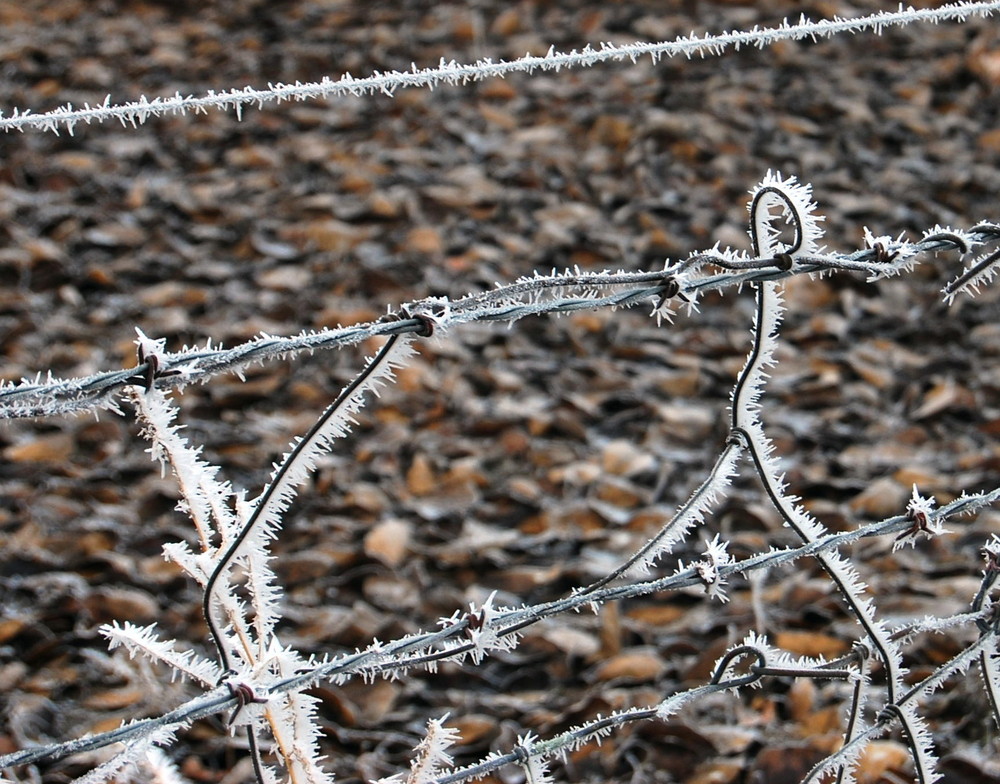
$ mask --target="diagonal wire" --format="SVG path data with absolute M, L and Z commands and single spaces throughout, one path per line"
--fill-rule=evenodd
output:
M 233 110 L 240 119 L 245 106 L 262 108 L 265 103 L 379 94 L 392 95 L 401 88 L 433 88 L 439 85 L 459 85 L 523 72 L 554 71 L 612 61 L 632 61 L 648 56 L 655 63 L 665 57 L 717 56 L 730 49 L 752 46 L 761 48 L 783 40 L 816 40 L 844 33 L 872 32 L 879 35 L 886 28 L 920 22 L 964 21 L 972 16 L 988 17 L 1000 10 L 1000 0 L 985 2 L 957 2 L 929 9 L 901 8 L 895 12 L 881 11 L 865 16 L 810 21 L 803 15 L 798 22 L 714 34 L 681 36 L 671 41 L 639 42 L 623 45 L 602 42 L 596 49 L 589 44 L 580 51 L 558 52 L 552 46 L 546 56 L 527 55 L 512 61 L 484 59 L 468 65 L 442 59 L 437 67 L 420 69 L 414 64 L 409 71 L 376 72 L 362 79 L 345 74 L 338 80 L 325 77 L 318 82 L 274 83 L 265 88 L 250 87 L 208 92 L 200 96 L 179 94 L 112 105 L 110 94 L 101 104 L 76 108 L 69 104 L 41 114 L 15 108 L 7 118 L 0 115 L 0 130 L 39 130 L 57 133 L 64 129 L 72 136 L 76 125 L 116 119 L 126 126 L 137 126 L 150 118 L 167 114 L 204 113 L 211 109 Z
M 277 682 L 268 688 L 271 695 L 303 691 L 319 682 L 359 675 L 388 674 L 459 655 L 473 644 L 444 646 L 448 641 L 461 637 L 469 620 L 464 617 L 437 631 L 416 634 L 317 664 L 308 671 Z M 232 709 L 237 705 L 237 698 L 224 686 L 197 697 L 161 716 L 137 721 L 114 730 L 89 737 L 17 751 L 0 756 L 0 769 L 46 761 L 50 762 L 120 742 L 128 743 L 166 726 L 185 726 L 195 720 Z M 705 584 L 696 569 L 690 568 L 669 576 L 610 587 L 591 593 L 575 593 L 558 600 L 501 612 L 495 618 L 499 636 L 514 634 L 541 620 L 592 604 L 625 599 Z M 912 520 L 905 514 L 847 531 L 828 534 L 806 545 L 768 551 L 718 568 L 722 579 L 774 567 L 841 547 L 856 541 L 900 532 L 912 526 Z M 1000 502 L 1000 487 L 989 492 L 965 495 L 935 510 L 941 520 L 970 513 Z M 978 616 L 970 615 L 968 620 L 971 624 Z M 433 653 L 426 652 L 438 645 Z

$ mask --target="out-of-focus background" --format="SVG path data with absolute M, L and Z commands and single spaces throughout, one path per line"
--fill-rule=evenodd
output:
M 813 184 L 831 250 L 861 248 L 864 226 L 891 235 L 1000 219 L 1000 30 L 992 19 L 726 53 L 709 59 L 615 64 L 384 96 L 297 103 L 151 120 L 141 127 L 78 126 L 74 136 L 32 133 L 0 135 L 0 377 L 73 376 L 135 364 L 135 326 L 173 349 L 370 320 L 417 297 L 463 295 L 551 267 L 651 269 L 720 243 L 746 249 L 746 193 L 771 168 Z M 498 591 L 501 604 L 554 598 L 605 573 L 648 537 L 703 478 L 727 436 L 727 395 L 748 347 L 751 294 L 705 297 L 699 312 L 658 327 L 643 308 L 461 328 L 429 343 L 302 492 L 274 549 L 288 601 L 283 638 L 307 653 L 334 653 L 410 632 Z M 877 10 L 878 2 L 254 2 L 40 2 L 0 3 L 0 105 L 4 112 L 231 88 L 464 61 L 644 40 Z M 157 622 L 163 633 L 206 651 L 198 594 L 159 553 L 164 543 L 191 536 L 174 483 L 151 461 L 129 413 L 3 423 L 0 439 L 0 752 L 100 731 L 178 704 L 191 691 L 151 668 L 135 672 L 108 654 L 96 628 L 109 621 Z M 848 275 L 790 281 L 781 360 L 765 398 L 764 421 L 784 460 L 793 492 L 832 530 L 903 512 L 913 484 L 942 500 L 1000 484 L 1000 327 L 997 288 L 946 307 L 937 291 L 961 266 L 944 252 L 908 276 L 873 284 Z M 542 737 L 616 708 L 650 703 L 703 680 L 721 651 L 754 628 L 794 653 L 843 655 L 859 631 L 816 565 L 802 564 L 734 585 L 724 606 L 695 591 L 651 597 L 532 627 L 518 650 L 467 670 L 449 666 L 394 682 L 320 687 L 324 741 L 339 782 L 358 782 L 403 769 L 427 719 L 447 713 L 464 737 L 456 758 L 469 762 L 531 730 Z M 556 774 L 565 782 L 793 782 L 839 742 L 842 687 L 777 680 L 747 698 L 709 701 L 669 722 L 638 725 L 571 756 Z M 180 398 L 188 434 L 233 482 L 256 495 L 272 463 L 359 368 L 376 344 L 269 364 L 189 390 Z M 862 543 L 852 552 L 885 621 L 962 612 L 977 589 L 982 544 L 1000 523 L 990 511 L 956 525 L 952 536 L 892 555 L 889 541 Z M 998 741 L 980 685 L 966 677 L 927 705 L 948 782 L 989 782 Z M 791 540 L 748 476 L 678 556 L 689 562 L 718 531 L 738 557 Z M 217 719 L 197 723 L 170 753 L 193 782 L 235 781 L 249 776 L 245 758 Z M 970 631 L 918 639 L 907 651 L 915 679 L 954 653 Z M 909 780 L 903 739 L 887 737 L 868 769 L 872 782 Z M 63 782 L 92 768 L 94 756 L 18 772 L 23 779 Z M 514 768 L 494 780 L 518 782 Z

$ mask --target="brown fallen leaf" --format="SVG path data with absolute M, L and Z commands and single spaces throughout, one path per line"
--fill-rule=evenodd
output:
M 881 477 L 870 484 L 850 501 L 850 507 L 853 511 L 875 519 L 879 519 L 903 513 L 905 510 L 910 492 L 906 487 L 887 477 Z
M 441 236 L 438 230 L 431 226 L 421 226 L 413 229 L 408 233 L 401 249 L 405 251 L 409 251 L 428 256 L 438 256 L 443 252 L 444 244 Z
M 665 604 L 650 604 L 629 609 L 625 614 L 628 618 L 650 626 L 663 626 L 678 620 L 687 614 L 687 609 L 678 606 Z
M 69 434 L 57 433 L 40 437 L 10 446 L 3 450 L 3 457 L 7 460 L 15 462 L 58 464 L 67 460 L 73 451 L 73 440 Z
M 813 709 L 816 697 L 816 687 L 811 679 L 799 678 L 794 681 L 789 690 L 787 697 L 787 705 L 790 717 L 797 722 L 802 721 Z
M 804 656 L 821 656 L 832 658 L 846 653 L 850 647 L 847 641 L 823 633 L 807 631 L 785 631 L 776 634 L 774 640 L 776 646 L 789 652 Z
M 81 703 L 86 707 L 93 710 L 110 710 L 123 708 L 140 703 L 145 695 L 142 689 L 130 687 L 91 692 Z
M 438 488 L 439 483 L 431 466 L 429 458 L 424 454 L 416 454 L 406 476 L 408 490 L 417 497 L 429 495 Z
M 646 452 L 627 439 L 615 439 L 604 446 L 601 456 L 602 467 L 605 472 L 621 476 L 631 476 L 639 472 L 650 469 L 655 466 L 656 461 L 652 454 Z
M 364 538 L 364 550 L 366 555 L 379 561 L 392 568 L 396 568 L 401 565 L 408 553 L 412 530 L 411 525 L 403 520 L 391 519 L 382 522 L 375 526 Z
M 905 745 L 895 741 L 887 740 L 876 740 L 867 745 L 861 755 L 855 771 L 855 776 L 858 784 L 875 784 L 886 772 L 905 768 L 910 758 L 910 752 Z
M 495 717 L 479 714 L 470 714 L 448 720 L 447 726 L 458 731 L 461 737 L 456 745 L 460 747 L 476 746 L 486 742 L 497 736 L 500 731 L 500 726 Z
M 595 668 L 593 676 L 596 681 L 608 681 L 622 679 L 632 681 L 652 681 L 659 677 L 666 668 L 666 664 L 659 654 L 651 650 L 633 650 L 616 655 L 603 662 Z
M 976 407 L 975 397 L 968 389 L 957 384 L 951 378 L 938 382 L 926 392 L 920 405 L 912 415 L 913 419 L 917 421 L 932 417 L 947 410 L 970 410 Z
M 156 619 L 161 612 L 157 603 L 148 593 L 134 589 L 102 587 L 87 596 L 83 603 L 86 608 L 98 622 L 123 621 L 132 621 L 138 623 L 148 622 Z

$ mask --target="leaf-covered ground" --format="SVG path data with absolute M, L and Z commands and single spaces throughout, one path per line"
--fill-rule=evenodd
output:
M 78 127 L 75 135 L 10 134 L 0 138 L 0 376 L 12 381 L 41 372 L 70 377 L 135 364 L 134 327 L 177 348 L 368 320 L 422 296 L 458 296 L 551 267 L 652 269 L 718 243 L 746 248 L 746 192 L 771 168 L 812 183 L 834 251 L 859 248 L 864 227 L 889 235 L 1000 218 L 1000 30 L 992 19 L 741 51 L 706 60 L 627 63 L 375 97 L 274 105 L 243 113 L 157 118 L 138 128 Z M 502 604 L 555 598 L 604 574 L 644 540 L 699 483 L 727 438 L 727 396 L 747 350 L 753 299 L 747 291 L 705 298 L 699 312 L 658 327 L 644 308 L 458 329 L 420 346 L 421 355 L 322 467 L 294 507 L 275 549 L 288 600 L 284 638 L 307 652 L 334 653 L 424 628 L 496 590 Z M 0 106 L 6 111 L 258 85 L 474 59 L 681 35 L 878 9 L 878 2 L 344 2 L 44 2 L 0 3 Z M 108 654 L 96 628 L 109 620 L 156 621 L 164 633 L 205 651 L 199 596 L 160 555 L 162 544 L 191 536 L 173 482 L 149 459 L 130 414 L 7 423 L 0 430 L 0 753 L 103 730 L 180 703 L 190 688 Z M 944 252 L 906 277 L 871 284 L 847 275 L 791 282 L 781 356 L 763 410 L 794 492 L 832 530 L 903 512 L 913 484 L 940 501 L 1000 484 L 1000 326 L 997 287 L 947 307 L 937 292 L 960 264 Z M 840 656 L 859 633 L 818 566 L 804 563 L 732 585 L 725 606 L 696 590 L 649 597 L 534 626 L 514 653 L 399 681 L 317 688 L 330 765 L 342 783 L 363 781 L 403 769 L 427 719 L 447 713 L 461 731 L 460 762 L 511 746 L 527 729 L 543 737 L 604 712 L 647 703 L 703 681 L 720 652 L 755 628 L 791 652 Z M 843 687 L 777 678 L 747 696 L 707 700 L 669 722 L 637 725 L 570 756 L 556 776 L 576 782 L 791 782 L 837 745 L 843 725 Z M 361 365 L 362 350 L 301 356 L 187 390 L 180 399 L 188 434 L 232 481 L 255 494 L 273 462 Z M 886 622 L 965 611 L 979 584 L 981 544 L 1000 527 L 1000 514 L 990 511 L 952 525 L 954 534 L 893 555 L 890 541 L 867 541 L 851 551 Z M 925 705 L 949 783 L 1000 781 L 997 733 L 974 671 Z M 689 562 L 718 531 L 738 558 L 791 540 L 749 474 L 678 557 Z M 245 780 L 250 769 L 218 719 L 198 722 L 170 754 L 194 782 Z M 906 654 L 916 680 L 975 637 L 966 629 L 916 639 Z M 865 781 L 908 781 L 904 739 L 889 736 L 868 756 Z M 93 767 L 99 754 L 15 772 L 21 780 L 64 781 Z M 495 779 L 512 784 L 523 774 L 511 767 Z

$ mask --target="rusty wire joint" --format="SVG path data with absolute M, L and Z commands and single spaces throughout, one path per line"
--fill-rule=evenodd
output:
M 465 616 L 466 626 L 463 630 L 463 634 L 470 639 L 474 639 L 476 632 L 482 631 L 486 620 L 486 614 L 484 609 L 480 608 L 477 612 L 467 612 Z
M 137 349 L 138 367 L 146 366 L 143 370 L 127 378 L 127 381 L 142 385 L 147 392 L 152 390 L 157 379 L 180 375 L 181 370 L 162 368 L 160 355 L 156 353 L 147 354 L 144 346 L 140 344 Z
M 225 683 L 231 694 L 237 701 L 236 706 L 226 721 L 226 726 L 231 727 L 235 724 L 243 710 L 248 706 L 252 704 L 265 704 L 269 701 L 267 697 L 257 696 L 251 686 L 243 682 L 230 680 Z
M 937 532 L 933 527 L 930 515 L 925 510 L 917 508 L 911 508 L 907 514 L 907 519 L 911 520 L 912 525 L 897 535 L 893 541 L 897 543 L 912 537 L 916 537 L 920 535 L 930 538 Z
M 656 303 L 655 309 L 659 310 L 663 308 L 667 301 L 676 297 L 687 304 L 691 304 L 691 299 L 681 291 L 681 286 L 675 275 L 669 273 L 660 281 L 659 286 L 663 289 Z
M 880 241 L 876 241 L 869 247 L 875 257 L 875 261 L 880 264 L 889 264 L 899 256 L 900 250 L 889 251 L 885 244 Z

